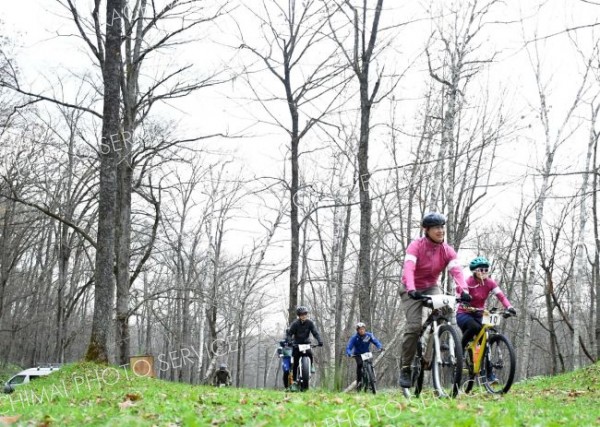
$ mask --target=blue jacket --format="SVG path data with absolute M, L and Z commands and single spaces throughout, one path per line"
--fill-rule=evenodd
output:
M 382 345 L 377 339 L 371 332 L 366 332 L 362 338 L 357 332 L 352 336 L 349 341 L 346 349 L 346 353 L 348 356 L 361 354 L 365 353 L 369 351 L 369 347 L 371 343 L 375 345 L 378 349 L 382 349 Z M 354 354 L 352 351 L 354 348 Z

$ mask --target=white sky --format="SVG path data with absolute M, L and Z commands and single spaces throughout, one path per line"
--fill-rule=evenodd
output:
M 535 115 L 537 100 L 534 78 L 523 45 L 523 35 L 519 18 L 524 17 L 523 26 L 526 38 L 531 39 L 537 31 L 538 36 L 553 34 L 567 27 L 595 23 L 600 15 L 600 7 L 575 0 L 548 0 L 540 9 L 538 0 L 507 0 L 504 7 L 497 7 L 497 20 L 515 22 L 509 25 L 496 25 L 486 36 L 491 49 L 495 46 L 500 52 L 499 59 L 476 85 L 488 87 L 491 92 L 506 91 L 513 115 L 523 116 L 522 123 L 532 123 L 534 129 L 523 133 L 500 154 L 499 179 L 508 179 L 521 176 L 524 169 L 539 162 L 539 155 L 543 155 L 543 147 L 535 142 L 540 136 Z M 14 52 L 25 81 L 34 89 L 49 88 L 58 75 L 64 76 L 69 72 L 75 76 L 89 69 L 86 48 L 80 39 L 72 37 L 56 37 L 57 32 L 63 35 L 76 32 L 71 23 L 58 15 L 57 2 L 53 0 L 0 1 L 0 16 L 3 22 L 2 31 L 16 44 Z M 162 111 L 180 121 L 179 130 L 184 134 L 221 132 L 225 129 L 233 133 L 250 124 L 249 112 L 226 99 L 242 94 L 241 81 L 201 92 L 173 105 L 177 108 L 161 107 Z M 246 177 L 261 175 L 282 176 L 287 138 L 283 135 L 276 136 L 270 130 L 254 138 L 214 141 L 208 147 L 235 153 L 240 168 Z M 545 65 L 544 74 L 552 79 L 549 85 L 550 102 L 556 120 L 563 115 L 580 75 L 572 44 L 565 35 L 549 38 L 539 44 Z M 394 46 L 398 61 L 395 65 L 399 67 L 423 47 L 430 28 L 427 23 L 404 29 Z M 201 70 L 203 66 L 232 60 L 233 53 L 215 44 L 210 47 L 206 44 L 189 48 L 175 58 L 164 58 L 169 61 L 196 62 Z M 512 215 L 510 200 L 520 196 L 521 184 L 498 190 L 496 200 L 492 197 L 490 201 L 498 215 Z M 575 168 L 582 160 L 585 137 L 564 147 L 557 158 L 566 168 Z M 423 9 L 416 1 L 402 4 L 387 0 L 384 6 L 397 8 L 386 19 L 424 16 Z M 403 96 L 422 96 L 423 70 L 409 74 L 400 86 Z M 387 156 L 376 140 L 372 142 L 371 169 L 386 165 Z M 577 33 L 580 42 L 589 46 L 595 31 L 591 29 Z M 233 43 L 230 37 L 219 37 L 214 27 L 211 38 L 222 43 Z M 236 229 L 250 231 L 255 229 L 255 223 L 240 224 Z M 406 121 L 414 116 L 414 110 L 405 112 Z M 287 289 L 287 276 L 281 276 L 282 287 Z M 221 29 L 232 28 L 229 22 L 221 25 Z M 374 120 L 386 120 L 384 112 Z M 241 27 L 254 25 L 242 20 Z M 467 251 L 463 257 L 465 262 L 471 255 Z M 443 3 L 439 0 L 432 2 L 436 7 Z M 287 244 L 282 252 L 287 260 Z M 282 238 L 287 238 L 287 228 Z

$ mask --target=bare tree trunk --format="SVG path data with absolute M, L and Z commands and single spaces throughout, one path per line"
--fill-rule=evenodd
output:
M 242 48 L 250 50 L 264 64 L 275 79 L 277 85 L 282 84 L 285 95 L 278 99 L 286 102 L 290 125 L 280 125 L 290 137 L 291 180 L 288 186 L 290 205 L 290 266 L 288 320 L 290 324 L 296 317 L 295 310 L 298 304 L 298 293 L 300 269 L 300 225 L 298 203 L 300 187 L 299 178 L 299 149 L 302 138 L 331 108 L 331 104 L 320 107 L 321 111 L 316 118 L 307 116 L 305 126 L 300 125 L 301 106 L 309 101 L 314 104 L 322 95 L 327 94 L 330 90 L 324 89 L 331 80 L 341 72 L 337 64 L 331 69 L 333 54 L 323 56 L 323 51 L 318 52 L 318 48 L 326 37 L 322 30 L 327 23 L 325 10 L 326 4 L 318 0 L 308 0 L 300 2 L 296 0 L 273 0 L 262 2 L 266 18 L 259 18 L 261 28 L 270 28 L 269 32 L 263 32 L 263 36 L 269 45 L 267 54 L 262 54 L 260 50 L 253 47 L 244 41 L 244 34 L 240 34 L 242 41 Z M 304 63 L 305 58 L 310 57 L 311 52 L 315 54 L 309 65 Z M 280 111 L 268 112 L 279 117 Z M 295 86 L 297 76 L 301 76 L 299 80 L 299 86 Z M 297 69 L 303 70 L 296 74 Z M 268 8 L 273 6 L 273 12 Z M 252 14 L 257 14 L 253 9 Z M 276 15 L 277 21 L 273 20 Z
M 121 19 L 111 19 L 111 17 L 122 16 L 123 0 L 107 0 L 106 14 L 107 18 L 106 29 L 105 55 L 102 70 L 104 85 L 104 97 L 100 175 L 100 180 L 95 278 L 94 310 L 90 342 L 85 356 L 85 360 L 108 363 L 109 359 L 108 346 L 108 332 L 111 327 L 111 319 L 114 309 L 113 297 L 114 287 L 115 234 L 114 229 L 116 212 L 115 208 L 117 188 L 115 143 L 119 138 L 120 118 L 121 46 Z
M 580 367 L 580 353 L 579 348 L 580 334 L 580 324 L 581 302 L 582 285 L 585 275 L 585 235 L 587 220 L 586 206 L 589 175 L 590 171 L 590 165 L 593 149 L 597 141 L 597 137 L 595 131 L 595 125 L 600 105 L 596 106 L 592 105 L 591 110 L 591 118 L 588 147 L 586 155 L 580 192 L 579 221 L 579 225 L 576 249 L 576 260 L 575 273 L 573 279 L 573 293 L 572 308 L 573 330 L 573 368 L 576 369 Z
M 298 279 L 299 273 L 300 227 L 298 215 L 297 197 L 299 189 L 299 151 L 298 114 L 297 107 L 293 104 L 288 103 L 292 120 L 291 153 L 291 173 L 290 196 L 291 203 L 290 212 L 291 253 L 290 268 L 289 294 L 288 317 L 288 323 L 292 323 L 296 317 L 296 308 L 298 305 Z M 286 85 L 286 92 L 288 91 L 289 85 L 289 80 Z M 289 89 L 289 95 L 291 98 L 291 89 Z
M 346 203 L 347 203 L 339 257 L 336 274 L 336 298 L 335 305 L 336 309 L 335 320 L 335 357 L 334 386 L 337 391 L 341 387 L 342 363 L 344 356 L 345 344 L 342 340 L 344 329 L 342 322 L 344 295 L 343 288 L 344 278 L 347 248 L 348 243 L 352 209 L 350 204 L 353 198 L 354 188 L 348 190 Z
M 554 375 L 559 372 L 557 364 L 558 358 L 558 345 L 555 327 L 554 310 L 554 303 L 552 297 L 554 290 L 554 284 L 552 278 L 552 272 L 549 268 L 546 272 L 546 288 L 545 293 L 546 311 L 548 326 L 548 330 L 550 338 L 550 353 L 552 368 L 551 373 Z
M 572 103 L 569 108 L 562 123 L 558 128 L 554 137 L 551 136 L 551 123 L 549 119 L 549 108 L 541 73 L 541 61 L 537 58 L 532 63 L 537 85 L 539 100 L 539 115 L 545 138 L 545 163 L 542 169 L 542 180 L 539 193 L 536 198 L 535 223 L 531 236 L 531 256 L 524 275 L 529 282 L 524 284 L 525 291 L 523 297 L 523 303 L 526 308 L 522 333 L 523 341 L 519 361 L 520 369 L 518 373 L 518 379 L 527 378 L 528 364 L 530 360 L 531 332 L 532 320 L 534 313 L 531 305 L 534 300 L 534 288 L 537 269 L 537 260 L 540 249 L 541 230 L 545 204 L 549 190 L 554 157 L 559 146 L 564 140 L 562 135 L 577 106 L 581 101 L 581 96 L 585 87 L 589 71 L 588 67 Z
M 130 354 L 129 309 L 130 274 L 131 222 L 132 171 L 130 160 L 131 156 L 129 142 L 122 143 L 120 161 L 117 167 L 117 180 L 118 184 L 117 199 L 117 212 L 115 225 L 116 263 L 116 338 L 118 363 L 122 365 L 127 364 Z
M 360 211 L 359 254 L 359 310 L 362 321 L 372 324 L 372 289 L 370 264 L 371 260 L 371 223 L 372 203 L 369 191 L 369 184 L 370 174 L 368 164 L 369 145 L 371 110 L 381 83 L 381 74 L 378 77 L 371 93 L 369 88 L 370 78 L 370 68 L 379 30 L 379 24 L 384 0 L 378 0 L 375 6 L 371 27 L 367 29 L 366 17 L 368 8 L 365 1 L 360 11 L 348 2 L 344 4 L 351 9 L 353 40 L 352 52 L 346 55 L 351 61 L 350 65 L 359 83 L 360 111 L 360 132 L 358 148 L 358 172 Z
M 595 281 L 592 285 L 595 291 L 596 302 L 595 306 L 596 310 L 595 315 L 594 341 L 596 358 L 600 360 L 600 236 L 599 227 L 598 204 L 598 182 L 599 178 L 598 174 L 593 174 L 592 187 L 592 207 L 593 227 L 595 247 L 594 254 L 594 272 L 593 276 Z M 598 168 L 597 158 L 598 150 L 598 135 L 596 135 L 596 143 L 594 144 L 593 157 L 594 170 Z
M 65 338 L 66 332 L 64 299 L 64 295 L 67 284 L 67 278 L 70 254 L 68 227 L 62 223 L 58 223 L 59 235 L 57 238 L 58 254 L 59 280 L 58 280 L 56 316 L 57 322 L 56 329 L 56 343 L 55 360 L 60 363 L 64 363 Z

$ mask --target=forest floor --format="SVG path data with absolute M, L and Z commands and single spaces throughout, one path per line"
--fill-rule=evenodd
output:
M 383 390 L 376 395 L 351 393 L 337 393 L 314 390 L 303 393 L 287 393 L 282 391 L 195 386 L 139 377 L 121 368 L 85 363 L 67 365 L 56 373 L 20 387 L 13 394 L 0 396 L 0 424 L 36 426 L 208 426 L 395 426 L 399 425 L 422 426 L 600 426 L 600 362 L 577 371 L 553 377 L 539 377 L 515 384 L 508 394 L 503 396 L 490 395 L 481 390 L 474 390 L 470 395 L 461 394 L 455 399 L 437 399 L 429 389 L 418 398 L 404 399 L 399 389 Z

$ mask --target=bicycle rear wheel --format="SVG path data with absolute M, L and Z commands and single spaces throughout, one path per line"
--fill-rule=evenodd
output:
M 363 367 L 366 373 L 366 379 L 367 381 L 365 385 L 364 383 L 365 391 L 371 390 L 370 391 L 374 394 L 376 394 L 375 377 L 374 369 L 372 363 L 365 363 Z
M 513 384 L 516 367 L 516 357 L 515 352 L 509 340 L 504 336 L 500 334 L 495 334 L 490 337 L 487 345 L 486 366 L 484 366 L 487 375 L 484 384 L 487 390 L 491 393 L 500 394 L 508 392 Z M 495 376 L 495 381 L 489 381 L 490 376 Z M 490 368 L 492 372 L 487 372 Z
M 434 348 L 432 363 L 432 374 L 434 387 L 439 397 L 456 397 L 460 387 L 460 381 L 462 374 L 462 349 L 457 333 L 452 326 L 448 324 L 443 324 L 438 330 L 438 334 L 440 346 L 440 353 L 439 358 Z
M 299 382 L 300 384 L 300 390 L 303 391 L 308 390 L 309 386 L 310 374 L 310 358 L 307 356 L 302 356 L 300 365 L 301 373 L 301 378 Z

